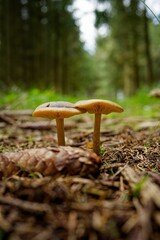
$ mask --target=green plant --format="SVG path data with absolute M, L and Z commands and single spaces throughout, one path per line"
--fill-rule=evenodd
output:
M 64 101 L 73 102 L 73 103 L 80 99 L 89 99 L 89 97 L 80 95 L 78 96 L 63 95 L 59 94 L 53 90 L 47 89 L 43 91 L 35 88 L 27 91 L 21 91 L 23 90 L 13 88 L 10 91 L 1 93 L 0 104 L 0 108 L 3 109 L 34 109 L 39 105 L 45 102 L 54 101 Z M 150 90 L 151 89 L 145 88 L 141 88 L 137 93 L 137 94 L 132 97 L 128 97 L 124 99 L 120 100 L 113 99 L 109 99 L 107 100 L 112 100 L 118 103 L 123 107 L 125 111 L 118 116 L 118 118 L 122 118 L 130 116 L 158 117 L 159 113 L 159 99 L 149 97 L 148 94 Z M 107 118 L 117 118 L 117 114 L 111 113 L 113 114 L 107 115 Z M 92 98 L 96 98 L 100 96 L 95 96 Z
M 128 97 L 122 100 L 120 100 L 120 104 L 122 105 L 125 110 L 124 113 L 120 114 L 123 116 L 139 116 L 150 117 L 154 117 L 158 116 L 159 112 L 159 99 L 157 98 L 153 98 L 149 97 L 149 91 L 151 91 L 147 88 L 141 88 L 137 93 L 137 94 L 131 97 Z
M 48 90 L 48 89 L 43 91 L 35 88 L 27 91 L 23 91 L 19 89 L 14 89 L 10 91 L 3 93 L 1 93 L 0 106 L 0 108 L 20 109 L 33 109 L 37 107 L 39 105 L 45 102 L 54 101 L 64 101 L 68 101 L 72 102 L 76 101 L 76 98 L 72 96 L 68 96 L 59 94 L 52 90 Z
M 100 148 L 100 156 L 103 157 L 105 152 L 105 149 L 102 145 Z
M 133 188 L 132 193 L 133 197 L 139 197 L 139 196 L 144 185 L 144 184 L 148 178 L 147 176 L 143 176 L 138 183 L 135 184 Z

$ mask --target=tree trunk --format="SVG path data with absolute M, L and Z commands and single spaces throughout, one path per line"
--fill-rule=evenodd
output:
M 139 19 L 136 13 L 138 9 L 138 1 L 132 0 L 131 3 L 132 17 L 131 26 L 132 32 L 131 30 L 132 38 L 132 57 L 131 62 L 132 60 L 133 76 L 133 87 L 132 92 L 133 94 L 136 93 L 136 92 L 140 86 L 139 71 L 139 64 L 138 59 L 139 61 L 138 50 L 138 46 L 139 40 L 138 29 Z
M 148 86 L 152 86 L 154 82 L 153 69 L 152 59 L 151 54 L 150 39 L 149 34 L 149 28 L 147 14 L 146 8 L 144 8 L 144 38 L 145 48 L 146 64 L 147 75 L 146 80 Z
M 54 28 L 55 26 L 54 33 L 54 38 L 55 36 L 54 41 L 54 79 L 55 87 L 58 92 L 61 92 L 61 44 L 60 27 L 61 27 L 60 22 L 60 14 L 57 12 L 55 12 L 55 17 Z
M 124 88 L 123 86 L 125 96 L 130 96 L 134 94 L 135 92 L 135 88 L 133 78 L 134 80 L 134 76 L 133 67 L 130 63 L 128 59 L 124 65 L 124 72 L 123 70 L 124 77 L 123 75 L 124 83 Z

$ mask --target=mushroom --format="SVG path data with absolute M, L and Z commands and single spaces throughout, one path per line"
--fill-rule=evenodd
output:
M 151 90 L 151 92 L 149 94 L 150 97 L 153 97 L 160 98 L 160 89 L 156 88 L 158 89 L 155 89 Z
M 101 118 L 101 114 L 108 114 L 112 112 L 123 112 L 124 110 L 121 106 L 111 101 L 98 99 L 93 99 L 91 100 L 83 100 L 79 101 L 74 104 L 75 107 L 80 110 L 84 110 L 88 112 L 89 113 L 94 113 L 95 115 L 94 127 L 93 138 L 93 151 L 97 154 L 99 155 L 100 151 L 100 132 Z
M 66 118 L 70 117 L 74 115 L 80 114 L 86 112 L 83 110 L 79 110 L 75 108 L 74 109 L 74 104 L 67 102 L 61 101 L 57 101 L 59 102 L 48 102 L 40 105 L 36 108 L 32 114 L 32 116 L 36 117 L 40 117 L 52 119 L 56 119 L 57 132 L 58 144 L 58 145 L 65 146 L 64 127 L 64 118 Z

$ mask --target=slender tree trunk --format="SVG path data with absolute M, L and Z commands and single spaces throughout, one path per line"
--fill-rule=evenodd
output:
M 144 8 L 144 38 L 145 48 L 146 64 L 147 75 L 146 79 L 147 83 L 148 86 L 152 86 L 154 82 L 153 67 L 151 53 L 150 39 L 149 34 L 149 28 L 147 14 L 146 8 Z
M 138 52 L 139 38 L 138 31 L 140 30 L 138 29 L 139 19 L 137 13 L 138 5 L 139 1 L 135 0 L 131 0 L 129 8 L 129 13 L 127 17 L 129 23 L 128 28 L 130 32 L 131 38 L 128 42 L 127 45 L 127 52 L 126 56 L 127 56 L 126 60 L 124 63 L 124 91 L 126 96 L 130 96 L 136 93 L 140 85 L 139 70 L 139 56 Z M 125 24 L 125 23 L 126 22 L 122 23 Z
M 131 3 L 132 17 L 131 21 L 132 27 L 132 60 L 133 76 L 133 87 L 132 92 L 133 94 L 137 91 L 140 86 L 139 69 L 139 64 L 138 59 L 139 61 L 138 49 L 139 37 L 138 33 L 138 29 L 139 19 L 137 15 L 138 5 L 139 1 L 135 0 L 132 0 Z
M 65 30 L 65 35 L 62 40 L 62 92 L 63 94 L 67 94 L 69 92 L 68 73 L 68 51 L 67 38 L 67 34 Z
M 11 41 L 10 34 L 10 29 L 11 31 L 10 24 L 10 1 L 8 0 L 6 0 L 6 80 L 9 85 L 11 82 L 11 44 L 10 39 Z
M 124 81 L 124 92 L 125 96 L 130 96 L 134 94 L 135 90 L 134 81 L 133 82 L 134 76 L 132 63 L 131 65 L 130 60 L 129 58 L 124 65 L 123 77 Z
M 60 70 L 61 66 L 60 67 L 61 63 L 61 47 L 60 30 L 60 15 L 59 13 L 55 13 L 55 17 L 54 24 L 55 28 L 54 32 L 55 30 L 54 47 L 54 81 L 56 90 L 60 92 L 61 90 L 61 68 Z

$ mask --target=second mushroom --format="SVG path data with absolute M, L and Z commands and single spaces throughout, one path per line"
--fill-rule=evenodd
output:
M 32 114 L 32 116 L 37 117 L 41 117 L 51 119 L 56 119 L 57 132 L 58 144 L 58 145 L 65 146 L 64 126 L 64 118 L 66 118 L 79 114 L 86 112 L 83 110 L 76 109 L 72 103 L 63 101 L 59 101 L 57 102 L 48 102 L 40 105 L 36 108 Z
M 124 111 L 122 107 L 119 105 L 111 101 L 98 99 L 94 99 L 90 100 L 83 100 L 79 101 L 74 105 L 78 110 L 82 110 L 95 114 L 94 128 L 93 137 L 93 151 L 97 154 L 99 155 L 100 153 L 100 134 L 101 116 L 103 114 L 108 114 L 112 112 L 122 112 Z

